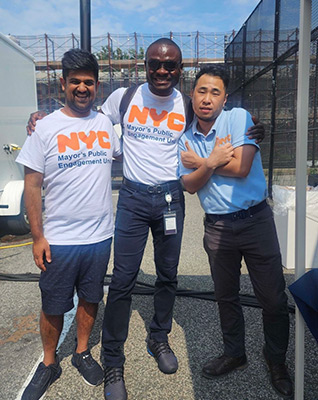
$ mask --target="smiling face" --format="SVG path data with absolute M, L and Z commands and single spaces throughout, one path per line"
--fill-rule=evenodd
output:
M 145 62 L 147 77 L 147 81 L 151 92 L 159 96 L 167 96 L 171 94 L 173 89 L 178 83 L 182 70 L 181 55 L 179 49 L 174 45 L 163 43 L 154 43 L 147 49 L 147 57 Z
M 65 98 L 66 102 L 65 104 L 64 111 L 68 116 L 75 117 L 85 117 L 89 115 L 97 94 L 97 90 L 99 83 L 95 80 L 94 73 L 91 71 L 78 70 L 80 71 L 70 71 L 67 76 L 65 80 L 61 77 L 61 82 L 62 88 L 65 93 Z
M 220 115 L 227 100 L 227 96 L 226 91 L 223 80 L 217 76 L 212 76 L 207 74 L 203 74 L 198 80 L 195 87 L 193 91 L 192 97 L 193 109 L 198 119 L 198 122 L 207 123 L 212 126 L 219 115 Z

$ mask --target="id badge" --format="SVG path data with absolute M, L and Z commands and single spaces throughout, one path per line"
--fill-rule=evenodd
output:
M 164 234 L 167 235 L 172 235 L 177 233 L 177 223 L 176 218 L 177 220 L 176 212 L 174 211 L 168 211 L 163 214 L 164 224 Z

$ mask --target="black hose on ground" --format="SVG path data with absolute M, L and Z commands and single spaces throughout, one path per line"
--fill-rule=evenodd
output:
M 193 298 L 201 300 L 216 301 L 214 291 L 194 291 L 194 290 L 178 288 L 176 295 L 179 297 L 186 297 Z M 0 281 L 21 282 L 35 282 L 39 281 L 40 274 L 29 273 L 19 274 L 8 274 L 0 273 Z M 154 295 L 154 286 L 145 282 L 137 281 L 133 293 L 135 295 Z M 255 308 L 261 308 L 255 296 L 248 294 L 240 294 L 240 300 L 242 305 Z M 104 286 L 109 286 L 110 281 L 112 275 L 107 274 L 104 281 Z M 289 313 L 294 314 L 295 312 L 295 305 L 288 304 Z

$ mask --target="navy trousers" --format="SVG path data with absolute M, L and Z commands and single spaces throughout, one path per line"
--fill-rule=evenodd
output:
M 118 367 L 122 366 L 125 360 L 123 349 L 128 333 L 132 294 L 137 278 L 150 229 L 153 237 L 154 257 L 157 278 L 155 283 L 154 304 L 154 314 L 150 327 L 150 336 L 158 342 L 167 341 L 167 335 L 171 330 L 173 309 L 177 286 L 177 269 L 180 255 L 184 216 L 184 197 L 180 181 L 173 181 L 152 187 L 125 180 L 120 190 L 115 225 L 114 248 L 114 267 L 104 314 L 102 337 L 102 358 L 104 366 Z M 176 212 L 177 218 L 177 234 L 164 235 L 163 213 L 169 209 L 165 197 L 167 191 L 172 195 L 171 210 Z
M 269 206 L 252 216 L 243 219 L 231 220 L 224 220 L 218 219 L 205 221 L 204 247 L 208 255 L 211 271 L 215 286 L 215 293 L 218 304 L 224 344 L 224 354 L 233 357 L 239 357 L 245 354 L 245 334 L 243 313 L 239 298 L 241 261 L 244 256 L 256 297 L 262 308 L 263 322 L 265 341 L 265 351 L 269 359 L 275 363 L 285 362 L 285 355 L 287 350 L 289 337 L 289 317 L 285 284 L 282 270 L 281 257 L 275 226 L 271 209 Z

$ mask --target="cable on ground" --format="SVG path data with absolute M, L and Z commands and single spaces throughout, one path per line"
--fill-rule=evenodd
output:
M 33 244 L 33 240 L 32 242 L 29 242 L 20 244 L 10 245 L 0 246 L 0 249 L 6 249 L 11 248 L 20 247 Z
M 214 291 L 197 291 L 186 289 L 178 288 L 176 294 L 179 297 L 184 297 L 195 298 L 195 299 L 212 301 L 216 302 L 215 294 Z M 35 282 L 39 281 L 40 274 L 31 273 L 17 274 L 10 274 L 0 273 L 0 281 L 21 282 Z M 143 282 L 137 281 L 134 289 L 132 294 L 137 295 L 153 295 L 155 288 L 153 285 Z M 255 296 L 248 294 L 239 294 L 241 305 L 255 308 L 261 308 Z M 107 274 L 104 281 L 104 286 L 109 286 L 112 275 Z M 289 313 L 294 314 L 295 312 L 295 305 L 288 304 Z

